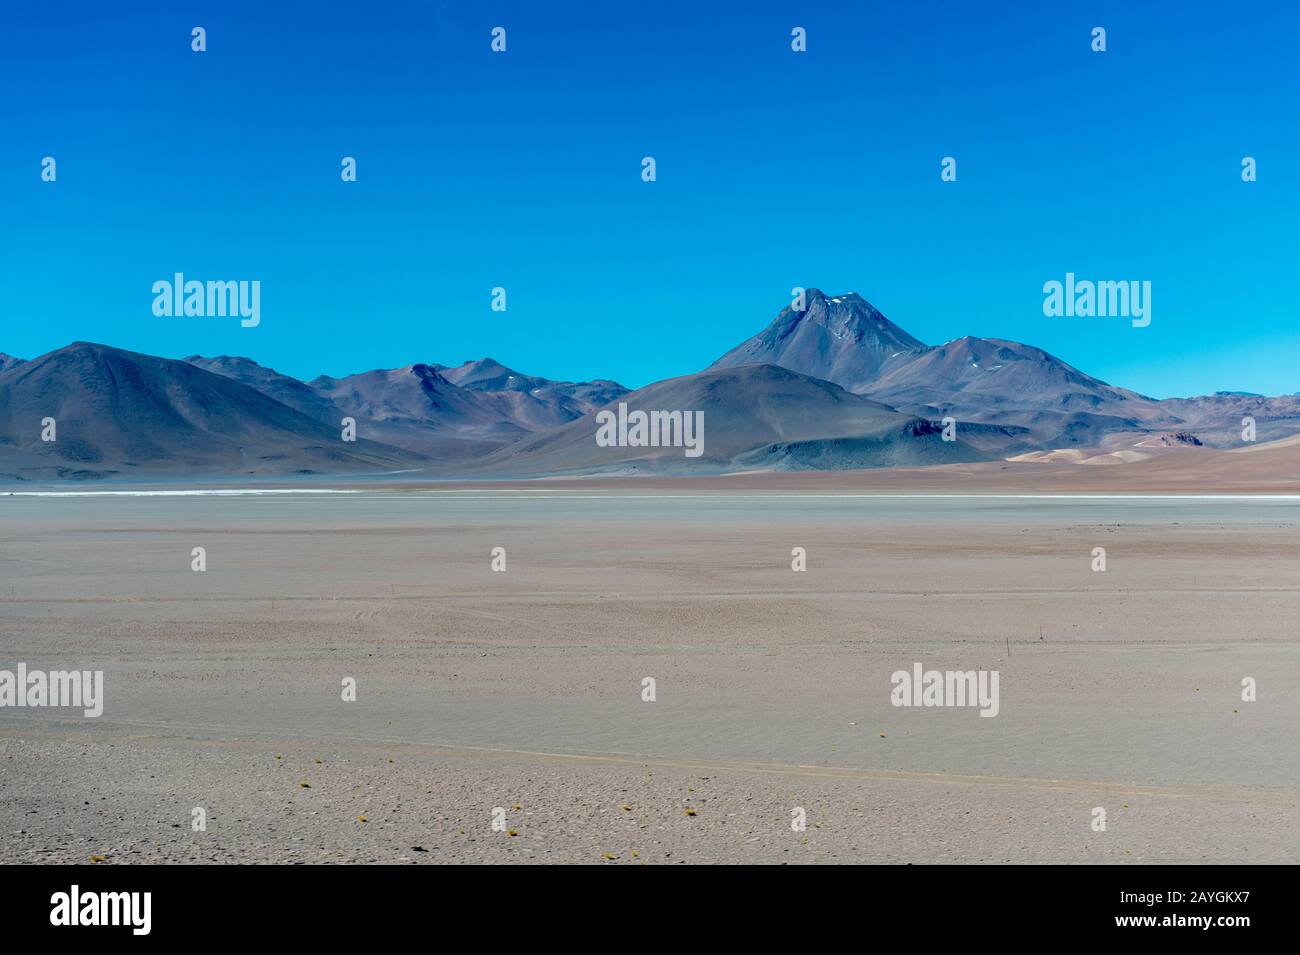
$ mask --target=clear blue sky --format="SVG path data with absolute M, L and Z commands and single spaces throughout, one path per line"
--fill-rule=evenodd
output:
M 630 386 L 697 370 L 768 323 L 798 285 L 861 293 L 898 324 L 930 344 L 969 334 L 1035 343 L 1095 376 L 1157 396 L 1236 389 L 1275 393 L 1300 392 L 1300 237 L 1300 4 L 1167 2 L 557 3 L 396 3 L 166 2 L 5 4 L 0 16 L 0 278 L 5 298 L 0 350 L 28 358 L 81 338 L 161 355 L 239 353 L 298 377 L 492 356 L 522 371 L 560 378 L 612 377 Z M 1144 330 L 1115 319 L 1049 319 L 1042 314 L 1042 284 L 1071 270 L 1083 278 L 1151 280 L 1154 321 Z M 260 279 L 263 323 L 152 316 L 150 285 L 181 270 L 194 279 Z M 359 182 L 340 182 L 339 160 L 357 157 Z M 791 27 L 807 27 L 808 53 L 790 52 Z M 1258 158 L 1259 182 L 1240 181 L 1242 156 Z M 957 157 L 958 182 L 939 181 L 941 157 Z M 507 287 L 509 311 L 489 310 L 491 287 Z M 191 27 L 207 28 L 208 52 L 190 52 Z M 1108 52 L 1089 50 L 1091 27 L 1108 29 Z M 58 182 L 40 182 L 40 159 L 57 158 Z M 657 158 L 658 182 L 640 181 L 642 156 Z M 508 52 L 492 54 L 489 31 L 507 28 Z

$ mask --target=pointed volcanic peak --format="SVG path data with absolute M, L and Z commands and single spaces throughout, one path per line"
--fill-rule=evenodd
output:
M 9 369 L 25 363 L 25 359 L 19 358 L 0 352 L 0 373 Z
M 760 334 L 728 352 L 709 367 L 714 368 L 731 367 L 748 364 L 773 364 L 808 376 L 833 382 L 851 391 L 859 392 L 889 369 L 924 351 L 928 347 L 891 322 L 857 293 L 851 292 L 831 297 L 814 288 L 806 291 L 802 311 L 789 306 Z
M 16 478 L 97 477 L 207 473 L 228 475 L 391 470 L 414 460 L 397 449 L 368 441 L 342 443 L 338 429 L 329 427 L 245 385 L 182 361 L 154 357 L 91 343 L 78 342 L 0 373 L 0 474 Z M 55 419 L 55 441 L 41 441 L 42 421 Z
M 861 468 L 897 464 L 943 463 L 974 459 L 980 456 L 961 442 L 942 442 L 940 429 L 927 422 L 851 393 L 834 384 L 771 365 L 741 365 L 662 381 L 628 393 L 605 410 L 623 419 L 634 412 L 680 412 L 683 425 L 688 417 L 703 424 L 701 454 L 687 457 L 685 439 L 673 446 L 602 445 L 596 438 L 602 423 L 594 413 L 561 427 L 522 440 L 480 461 L 479 473 L 523 476 L 570 473 L 645 473 L 708 474 L 739 469 Z
M 266 395 L 319 421 L 335 424 L 339 421 L 339 412 L 332 402 L 301 381 L 259 364 L 251 359 L 237 356 L 220 356 L 209 358 L 193 354 L 183 360 L 189 364 L 234 380 L 253 388 Z

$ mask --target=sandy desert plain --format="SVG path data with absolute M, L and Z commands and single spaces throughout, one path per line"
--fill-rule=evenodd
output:
M 0 862 L 501 862 L 1274 863 L 1300 860 L 1300 486 L 1288 447 L 1267 457 L 1201 452 L 1189 477 L 1174 454 L 1137 467 L 991 466 L 706 479 L 582 480 L 434 486 L 352 485 L 229 495 L 33 494 L 0 492 L 0 665 L 104 670 L 104 715 L 54 708 L 0 710 Z M 999 671 L 1001 704 L 994 719 L 967 707 L 893 707 L 891 672 L 927 668 Z M 791 548 L 807 548 L 807 572 L 791 571 Z M 207 549 L 207 571 L 191 571 L 192 547 Z M 491 548 L 506 548 L 507 571 L 491 571 Z M 1242 701 L 1242 678 L 1257 680 L 1258 700 Z M 341 681 L 356 679 L 357 701 L 342 701 Z M 1107 571 L 1091 570 L 1096 546 L 1107 549 Z M 656 679 L 655 702 L 642 701 L 643 678 Z M 206 809 L 206 831 L 192 830 L 193 808 Z M 795 808 L 806 810 L 806 832 L 791 827 Z M 1106 831 L 1093 830 L 1095 807 L 1106 809 Z M 492 829 L 495 808 L 505 809 L 505 832 Z

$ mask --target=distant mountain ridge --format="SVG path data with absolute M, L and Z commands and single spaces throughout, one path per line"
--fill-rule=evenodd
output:
M 467 362 L 454 368 L 432 363 L 419 363 L 395 369 L 379 369 L 337 378 L 322 376 L 302 383 L 244 358 L 192 356 L 184 360 L 249 385 L 320 420 L 336 421 L 344 414 L 365 422 L 387 441 L 419 451 L 449 453 L 458 458 L 474 452 L 473 442 L 495 445 L 574 420 L 628 392 L 626 388 L 613 381 L 567 382 L 520 374 L 489 358 Z
M 255 475 L 294 473 L 352 473 L 389 470 L 415 463 L 410 455 L 366 438 L 349 444 L 339 440 L 339 431 L 238 382 L 183 362 L 140 354 L 91 343 L 79 342 L 0 372 L 0 473 L 20 479 L 124 477 L 134 475 L 186 475 L 212 470 Z M 52 441 L 43 439 L 46 421 L 53 421 Z
M 0 352 L 0 479 L 127 478 L 135 475 L 424 474 L 431 477 L 617 473 L 719 473 L 738 470 L 837 469 L 967 462 L 982 459 L 1121 461 L 1174 448 L 1240 447 L 1247 421 L 1261 443 L 1300 434 L 1300 395 L 1266 397 L 1239 391 L 1160 401 L 1101 381 L 1033 346 L 1005 340 L 965 337 L 932 347 L 911 336 L 856 293 L 830 296 L 812 287 L 799 305 L 786 306 L 759 334 L 725 353 L 703 372 L 672 378 L 632 391 L 608 379 L 569 383 L 521 373 L 489 357 L 450 366 L 430 362 L 301 381 L 239 356 L 159 358 L 81 341 L 27 362 Z M 707 442 L 699 459 L 686 459 L 678 449 L 597 446 L 595 414 L 622 402 L 645 408 L 705 411 Z M 41 421 L 56 418 L 58 441 L 41 441 Z M 956 441 L 943 440 L 943 419 L 956 420 Z M 1081 456 L 1070 448 L 1098 448 L 1110 456 Z M 342 440 L 345 420 L 355 425 L 357 441 Z
M 1000 442 L 985 434 L 985 449 L 1007 452 L 1124 443 L 1152 432 L 1204 429 L 1206 442 L 1222 447 L 1239 441 L 1240 424 L 1226 418 L 1227 406 L 1243 406 L 1249 397 L 1223 394 L 1208 398 L 1157 400 L 1094 378 L 1039 348 L 1007 340 L 963 337 L 935 346 L 925 345 L 890 321 L 855 292 L 833 297 L 813 287 L 805 291 L 803 311 L 788 306 L 758 335 L 721 356 L 709 367 L 729 367 L 750 362 L 767 362 L 839 384 L 846 389 L 910 413 L 994 425 L 1006 431 Z M 1300 403 L 1284 397 L 1260 400 L 1260 441 L 1300 431 Z

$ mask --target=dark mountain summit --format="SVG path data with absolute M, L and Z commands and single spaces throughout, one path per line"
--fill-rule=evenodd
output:
M 853 292 L 831 297 L 814 288 L 805 293 L 805 307 L 801 312 L 788 305 L 762 332 L 723 355 L 710 368 L 732 367 L 747 364 L 772 364 L 813 377 L 833 382 L 850 391 L 858 392 L 889 370 L 924 352 L 927 346 L 891 322 L 860 296 Z

